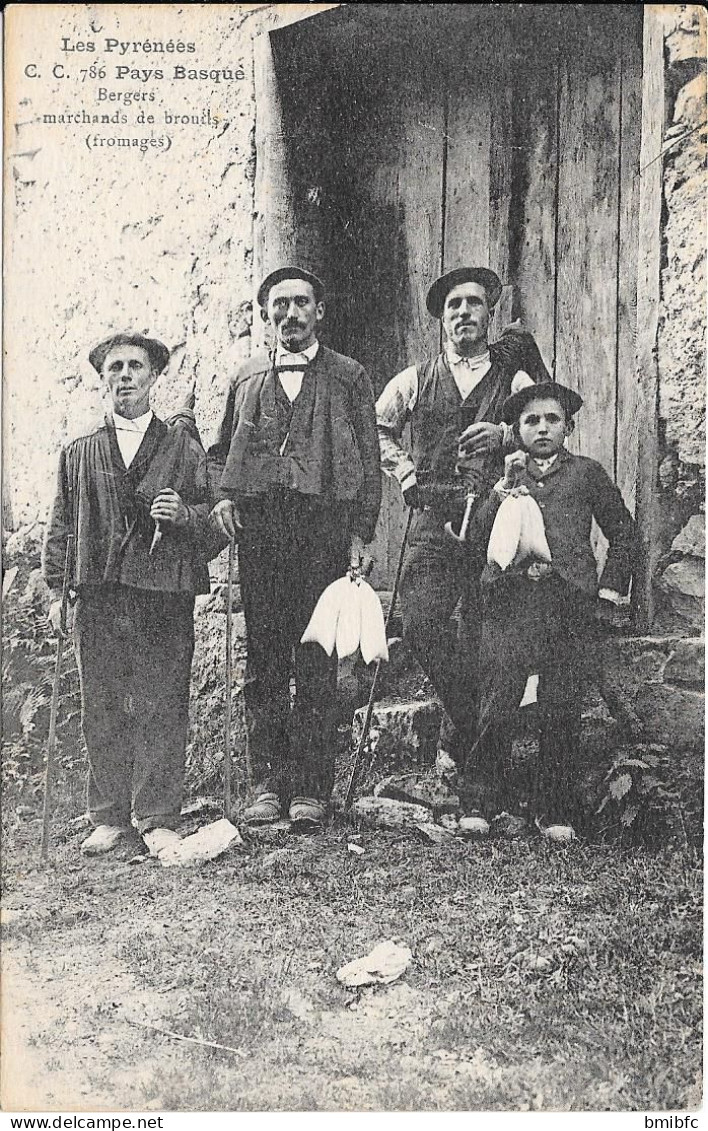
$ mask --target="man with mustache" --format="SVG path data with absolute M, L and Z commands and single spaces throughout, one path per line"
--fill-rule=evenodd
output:
M 323 283 L 314 275 L 297 267 L 281 267 L 264 279 L 257 296 L 263 318 L 273 330 L 274 347 L 244 365 L 231 385 L 216 444 L 209 451 L 212 474 L 221 496 L 212 513 L 218 531 L 239 542 L 239 575 L 247 632 L 246 725 L 253 798 L 243 817 L 254 824 L 269 824 L 286 815 L 301 827 L 322 826 L 333 785 L 336 744 L 336 662 L 318 645 L 299 642 L 323 589 L 350 569 L 355 573 L 365 568 L 365 545 L 373 536 L 381 499 L 380 458 L 371 383 L 361 364 L 320 344 L 317 333 L 325 314 Z M 291 674 L 296 684 L 292 710 L 290 700 Z
M 439 747 L 451 756 L 461 772 L 473 741 L 476 720 L 479 605 L 477 568 L 445 529 L 447 522 L 459 530 L 471 487 L 485 498 L 503 466 L 502 450 L 511 442 L 510 428 L 502 422 L 502 410 L 516 372 L 525 371 L 535 382 L 551 379 L 531 334 L 509 327 L 497 343 L 488 343 L 490 315 L 503 290 L 497 274 L 483 267 L 464 267 L 448 272 L 432 284 L 427 296 L 427 310 L 442 322 L 444 345 L 442 352 L 400 372 L 385 386 L 376 407 L 383 470 L 399 481 L 405 503 L 417 511 L 410 533 L 400 588 L 405 639 L 431 681 L 446 711 Z M 459 602 L 460 608 L 456 639 L 452 638 L 450 620 Z M 402 429 L 410 422 L 410 453 L 401 445 Z
M 74 536 L 68 584 L 75 597 L 72 615 L 81 687 L 82 724 L 88 755 L 88 810 L 94 829 L 82 845 L 83 854 L 94 856 L 110 852 L 126 841 L 132 819 L 152 854 L 158 856 L 177 846 L 185 763 L 191 662 L 194 646 L 193 612 L 196 594 L 209 592 L 208 560 L 221 549 L 208 520 L 212 499 L 205 453 L 193 434 L 193 414 L 186 408 L 173 428 L 158 418 L 150 408 L 150 391 L 170 359 L 167 347 L 159 340 L 125 332 L 108 338 L 90 352 L 89 361 L 105 382 L 112 409 L 101 426 L 66 445 L 60 456 L 57 489 L 43 549 L 43 573 L 53 597 L 48 616 L 55 631 L 60 631 L 61 595 L 69 534 Z

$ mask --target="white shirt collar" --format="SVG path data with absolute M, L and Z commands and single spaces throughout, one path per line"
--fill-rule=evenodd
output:
M 301 364 L 309 362 L 313 360 L 317 353 L 319 348 L 319 341 L 315 340 L 310 346 L 298 353 L 293 353 L 285 349 L 279 342 L 276 349 L 276 363 L 280 366 L 287 365 L 288 361 L 294 364 Z
M 547 471 L 555 462 L 557 460 L 559 453 L 557 452 L 550 457 L 544 459 L 540 459 L 536 457 L 531 457 L 542 472 Z
M 463 357 L 456 352 L 448 342 L 445 346 L 445 351 L 448 362 L 452 366 L 457 365 L 463 361 L 470 370 L 478 369 L 490 364 L 490 354 L 488 350 L 485 353 L 468 358 Z
M 116 430 L 137 432 L 142 433 L 146 432 L 150 424 L 154 414 L 152 409 L 148 409 L 146 413 L 136 418 L 130 419 L 121 416 L 113 412 L 113 419 Z

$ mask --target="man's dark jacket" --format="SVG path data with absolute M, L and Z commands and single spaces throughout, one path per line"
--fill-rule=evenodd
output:
M 240 369 L 230 388 L 216 443 L 209 450 L 210 473 L 220 498 L 233 498 L 237 503 L 266 498 L 273 491 L 290 491 L 318 500 L 347 515 L 347 525 L 367 543 L 373 536 L 381 500 L 380 454 L 376 426 L 373 390 L 367 373 L 358 362 L 321 345 L 307 368 L 284 436 L 278 401 L 278 378 L 269 354 L 257 355 Z

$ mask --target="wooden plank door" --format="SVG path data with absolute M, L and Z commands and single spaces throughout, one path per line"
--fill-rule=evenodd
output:
M 287 88 L 259 61 L 256 259 L 260 264 L 264 244 L 301 255 L 313 248 L 332 291 L 325 335 L 332 346 L 363 361 L 378 392 L 398 370 L 440 348 L 440 324 L 425 311 L 426 288 L 441 271 L 475 261 L 495 268 L 507 287 L 490 330 L 492 340 L 512 314 L 534 332 L 545 361 L 559 379 L 582 392 L 585 402 L 570 449 L 600 460 L 633 504 L 638 442 L 636 431 L 640 389 L 634 360 L 641 66 L 641 14 L 623 7 L 604 15 L 547 5 L 548 34 L 519 35 L 517 23 L 498 6 L 485 29 L 470 16 L 475 35 L 463 38 L 463 13 L 458 10 L 454 52 L 428 52 L 425 39 L 416 40 L 410 19 L 396 29 L 393 9 L 382 14 L 382 40 L 363 48 L 350 7 L 320 18 L 346 27 L 349 58 L 322 34 L 313 48 L 312 36 L 282 53 L 290 69 Z M 376 585 L 391 586 L 397 561 L 404 515 L 398 485 L 385 477 L 382 512 L 376 535 Z M 292 130 L 308 127 L 293 156 Z M 265 226 L 259 201 L 271 201 L 271 216 Z M 419 20 L 435 21 L 434 10 L 426 7 Z M 284 118 L 290 149 L 282 142 Z
M 605 69 L 599 70 L 592 56 L 575 54 L 561 58 L 557 222 L 557 277 L 556 378 L 579 392 L 585 401 L 569 445 L 570 449 L 599 460 L 612 475 L 615 471 L 615 450 L 617 303 L 620 107 L 619 65 L 615 57 L 605 61 Z
M 430 282 L 440 271 L 441 261 L 444 149 L 444 105 L 436 86 L 426 72 L 407 73 L 407 60 L 390 60 L 379 88 L 360 92 L 355 120 L 349 119 L 347 141 L 337 173 L 339 185 L 334 194 L 350 203 L 338 237 L 333 231 L 330 272 L 336 281 L 337 300 L 336 331 L 337 348 L 350 353 L 363 363 L 372 377 L 377 394 L 398 371 L 439 347 L 439 324 L 426 312 L 425 297 Z M 406 514 L 397 482 L 384 475 L 382 507 L 373 546 L 376 563 L 371 583 L 384 590 L 393 584 Z

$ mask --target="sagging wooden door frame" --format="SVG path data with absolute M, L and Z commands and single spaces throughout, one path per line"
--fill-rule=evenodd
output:
M 640 178 L 637 225 L 636 332 L 634 356 L 623 359 L 633 365 L 637 388 L 637 435 L 638 457 L 636 489 L 636 511 L 640 535 L 641 551 L 633 587 L 632 618 L 636 631 L 647 631 L 651 626 L 654 610 L 652 580 L 657 560 L 656 517 L 658 453 L 658 386 L 657 341 L 659 309 L 662 181 L 661 149 L 664 129 L 663 35 L 660 6 L 645 5 L 643 12 L 640 155 L 638 171 L 627 170 Z M 261 32 L 253 37 L 256 120 L 255 132 L 256 166 L 254 189 L 254 292 L 267 267 L 292 258 L 296 243 L 291 186 L 288 182 L 287 155 L 281 127 L 283 111 L 270 32 Z M 507 286 L 497 326 L 511 313 L 512 289 Z M 254 345 L 262 345 L 264 333 L 258 319 L 254 319 Z

